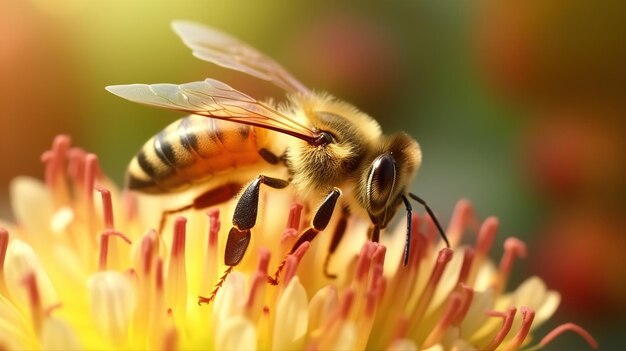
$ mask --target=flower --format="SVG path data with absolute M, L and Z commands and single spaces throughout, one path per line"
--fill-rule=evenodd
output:
M 71 147 L 69 137 L 59 136 L 43 157 L 46 166 L 45 183 L 29 178 L 16 178 L 10 191 L 17 224 L 1 223 L 0 237 L 0 348 L 7 349 L 266 349 L 478 349 L 497 349 L 513 350 L 530 345 L 532 330 L 551 316 L 559 303 L 559 293 L 549 290 L 538 277 L 531 277 L 511 292 L 506 292 L 509 271 L 517 258 L 526 255 L 526 245 L 514 237 L 506 241 L 504 254 L 498 266 L 488 257 L 498 226 L 498 219 L 491 217 L 482 222 L 475 245 L 461 245 L 464 232 L 474 220 L 471 204 L 464 200 L 458 202 L 447 231 L 452 250 L 436 242 L 436 231 L 431 221 L 414 214 L 410 259 L 406 268 L 402 263 L 403 235 L 401 227 L 384 242 L 387 246 L 364 240 L 365 224 L 353 220 L 348 223 L 348 233 L 327 266 L 338 276 L 331 280 L 322 273 L 331 235 L 321 235 L 316 242 L 303 244 L 287 258 L 278 286 L 267 284 L 269 267 L 276 264 L 272 259 L 281 259 L 296 239 L 302 223 L 311 213 L 304 207 L 293 203 L 293 196 L 287 192 L 264 192 L 264 205 L 271 196 L 271 210 L 263 205 L 251 245 L 241 264 L 236 266 L 210 304 L 198 304 L 198 296 L 208 296 L 225 268 L 218 258 L 223 257 L 225 227 L 220 224 L 232 203 L 210 209 L 206 214 L 189 211 L 171 221 L 160 235 L 149 227 L 160 221 L 163 206 L 171 206 L 173 200 L 143 199 L 120 191 L 101 173 L 96 155 Z M 565 330 L 577 331 L 593 346 L 597 343 L 579 326 L 567 324 L 557 328 L 536 346 L 541 347 Z M 423 222 L 426 235 L 418 234 L 419 223 Z

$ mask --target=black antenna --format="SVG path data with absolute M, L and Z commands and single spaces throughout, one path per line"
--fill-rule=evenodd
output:
M 414 200 L 423 205 L 427 212 L 434 222 L 439 231 L 440 234 L 444 241 L 445 241 L 447 248 L 450 248 L 450 245 L 444 230 L 443 229 L 433 212 L 423 199 L 412 193 L 409 193 L 409 196 Z
M 409 201 L 403 193 L 402 197 L 406 210 L 407 232 L 406 236 L 406 240 L 404 252 L 404 266 L 407 266 L 409 256 L 411 239 L 412 227 L 412 208 Z

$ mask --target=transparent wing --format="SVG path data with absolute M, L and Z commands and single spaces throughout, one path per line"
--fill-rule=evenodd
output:
M 176 21 L 171 24 L 174 31 L 193 52 L 194 57 L 231 69 L 243 72 L 261 79 L 272 82 L 279 87 L 289 92 L 299 92 L 309 94 L 310 90 L 292 76 L 281 66 L 276 62 L 249 45 L 229 35 L 212 28 L 197 23 L 186 21 Z
M 312 144 L 316 143 L 319 133 L 310 128 L 243 93 L 219 81 L 211 79 L 178 85 L 174 84 L 155 84 L 149 85 L 143 84 L 117 85 L 105 87 L 109 92 L 131 101 L 143 104 L 191 113 L 204 116 L 257 126 L 273 130 L 299 138 Z

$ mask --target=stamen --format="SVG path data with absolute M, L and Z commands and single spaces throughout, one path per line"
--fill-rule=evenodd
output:
M 285 287 L 288 286 L 291 279 L 295 276 L 297 269 L 298 261 L 297 257 L 294 256 L 296 255 L 288 255 L 288 256 L 285 262 L 283 280 L 282 278 L 283 285 L 281 286 Z
M 461 242 L 464 233 L 467 228 L 476 221 L 473 207 L 470 201 L 466 199 L 460 199 L 457 203 L 453 211 L 446 233 L 450 242 L 451 247 L 456 247 Z
M 286 229 L 294 229 L 295 231 L 299 231 L 300 227 L 301 211 L 302 213 L 303 206 L 299 203 L 293 203 L 290 208 Z
M 113 213 L 112 206 L 111 194 L 109 190 L 97 184 L 95 188 L 101 194 L 102 200 L 102 205 L 104 224 L 105 229 L 114 229 L 114 217 Z
M 475 247 L 475 252 L 469 275 L 467 279 L 467 285 L 473 286 L 479 270 L 488 254 L 492 246 L 499 226 L 499 222 L 497 218 L 492 216 L 484 220 L 479 230 L 477 241 Z
M 598 343 L 592 335 L 583 328 L 573 323 L 565 323 L 555 328 L 550 332 L 540 341 L 539 346 L 544 347 L 555 339 L 562 334 L 568 331 L 571 331 L 581 336 L 588 344 L 588 345 L 594 349 L 598 349 Z
M 112 236 L 118 237 L 128 244 L 132 244 L 131 240 L 127 236 L 120 232 L 113 229 L 105 230 L 101 235 L 100 238 L 99 264 L 99 271 L 103 271 L 107 270 L 107 266 L 109 251 L 109 237 Z
M 68 172 L 69 176 L 72 181 L 74 188 L 78 188 L 82 183 L 84 179 L 85 167 L 85 158 L 87 153 L 83 150 L 79 148 L 73 147 L 68 152 Z
M 175 219 L 172 245 L 168 271 L 167 287 L 166 291 L 168 306 L 172 307 L 177 318 L 185 314 L 187 302 L 187 281 L 185 255 L 186 229 L 187 218 L 180 216 Z
M 505 287 L 507 282 L 515 260 L 519 257 L 526 257 L 527 251 L 525 243 L 518 239 L 513 237 L 507 238 L 504 244 L 504 250 L 505 250 L 500 262 L 498 275 L 497 279 L 494 283 L 494 290 L 499 294 Z
M 450 295 L 448 303 L 442 315 L 439 319 L 437 325 L 433 328 L 428 336 L 425 340 L 422 346 L 423 350 L 424 349 L 428 348 L 440 342 L 448 328 L 451 326 L 462 305 L 463 298 L 460 293 L 455 292 Z
M 430 303 L 445 269 L 452 258 L 453 252 L 451 249 L 445 248 L 440 250 L 438 255 L 437 260 L 430 277 L 419 299 L 419 302 L 415 310 L 412 315 L 412 322 L 411 329 L 419 324 L 425 313 Z
M 250 285 L 250 291 L 246 302 L 245 309 L 248 316 L 254 322 L 260 315 L 263 306 L 264 290 L 266 285 L 266 281 L 271 254 L 269 250 L 262 247 L 259 251 L 259 259 L 256 271 L 252 278 L 252 281 Z
M 509 332 L 512 326 L 517 309 L 514 307 L 510 307 L 507 312 L 493 311 L 487 311 L 486 314 L 492 317 L 499 317 L 503 318 L 503 322 L 500 329 L 489 344 L 484 348 L 487 351 L 495 350 L 501 343 Z
M 354 282 L 359 285 L 365 282 L 367 277 L 372 260 L 372 257 L 376 249 L 377 244 L 370 241 L 367 241 L 362 247 L 361 251 L 358 257 L 357 266 L 354 278 Z
M 281 255 L 288 253 L 291 248 L 292 248 L 299 236 L 299 232 L 295 229 L 291 228 L 286 228 L 283 232 L 281 236 L 280 243 L 280 251 Z
M 221 225 L 219 217 L 219 209 L 212 209 L 206 212 L 209 219 L 209 227 L 207 245 L 204 257 L 204 261 L 200 288 L 200 295 L 208 295 L 211 290 L 211 284 L 217 279 L 219 266 L 218 261 L 219 254 L 218 251 L 218 235 Z
M 0 227 L 0 286 L 3 287 L 4 285 L 4 266 L 9 240 L 9 235 L 8 231 L 4 228 Z
M 458 312 L 454 318 L 453 325 L 460 326 L 468 312 L 471 305 L 472 299 L 473 301 L 474 290 L 470 287 L 464 284 L 461 284 L 461 289 L 463 300 L 462 298 L 462 303 L 458 310 Z
M 52 190 L 55 195 L 57 200 L 64 200 L 63 198 L 67 195 L 64 183 L 64 168 L 66 160 L 66 156 L 71 143 L 70 137 L 65 135 L 58 135 L 54 140 L 50 151 L 45 152 L 42 156 L 42 161 L 46 164 L 45 179 L 48 188 Z
M 141 246 L 141 254 L 140 269 L 143 276 L 150 276 L 154 262 L 157 255 L 156 248 L 157 235 L 154 230 L 150 230 L 142 239 Z
M 23 276 L 23 282 L 28 292 L 28 300 L 31 314 L 32 322 L 36 332 L 38 333 L 40 329 L 43 318 L 45 315 L 44 310 L 42 305 L 41 296 L 37 285 L 37 281 L 36 276 L 34 272 L 30 271 Z
M 458 284 L 465 284 L 467 281 L 470 271 L 474 257 L 475 252 L 473 248 L 472 248 L 467 247 L 464 252 L 463 259 L 463 260 L 457 283 Z
M 520 311 L 523 317 L 522 320 L 522 324 L 517 334 L 511 342 L 506 346 L 505 351 L 509 351 L 517 350 L 521 346 L 528 335 L 534 319 L 535 313 L 533 310 L 526 307 L 521 307 Z

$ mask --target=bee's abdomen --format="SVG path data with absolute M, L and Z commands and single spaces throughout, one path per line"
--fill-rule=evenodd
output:
M 127 172 L 127 188 L 147 193 L 157 193 L 172 192 L 184 189 L 195 183 L 202 182 L 217 174 L 224 173 L 240 167 L 253 165 L 263 160 L 259 152 L 263 147 L 266 137 L 266 130 L 242 124 L 230 122 L 192 115 L 181 119 L 173 123 L 146 142 L 136 156 L 132 159 Z

